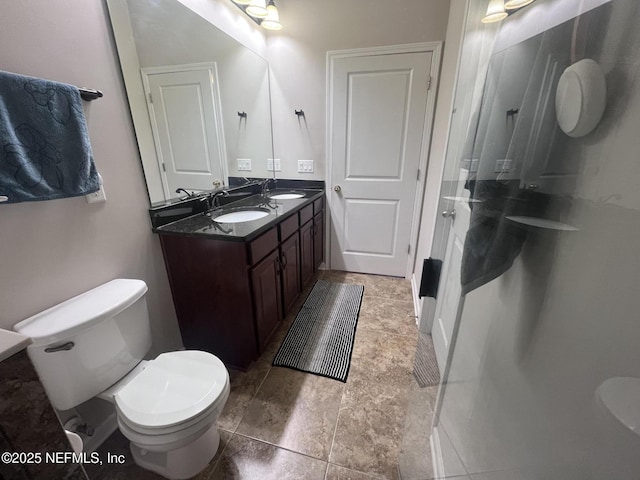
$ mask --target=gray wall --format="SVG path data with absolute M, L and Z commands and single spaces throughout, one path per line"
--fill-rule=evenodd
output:
M 96 165 L 104 180 L 108 202 L 99 204 L 87 204 L 84 197 L 0 206 L 0 327 L 10 328 L 18 321 L 116 277 L 137 278 L 146 281 L 149 287 L 148 299 L 155 351 L 177 348 L 181 343 L 162 255 L 157 237 L 151 231 L 147 213 L 148 199 L 105 6 L 98 0 L 79 2 L 68 0 L 52 2 L 41 0 L 27 0 L 18 2 L 3 2 L 3 13 L 0 19 L 0 43 L 2 47 L 1 69 L 102 90 L 105 97 L 85 105 Z

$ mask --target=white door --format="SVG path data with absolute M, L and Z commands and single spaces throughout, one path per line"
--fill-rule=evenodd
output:
M 461 298 L 461 275 L 462 257 L 466 233 L 469 227 L 471 212 L 469 205 L 469 190 L 463 189 L 470 170 L 461 167 L 458 180 L 454 185 L 453 195 L 443 197 L 440 205 L 445 207 L 441 214 L 446 217 L 450 223 L 446 252 L 439 283 L 434 323 L 431 332 L 438 365 L 440 372 L 445 372 L 448 354 L 455 327 L 459 309 L 462 305 Z
M 190 190 L 209 190 L 213 188 L 216 181 L 223 183 L 226 177 L 226 156 L 215 64 L 159 67 L 143 69 L 143 75 L 160 169 L 163 176 L 163 185 L 167 198 L 175 197 L 175 190 L 180 187 Z
M 331 174 L 328 194 L 332 220 L 330 248 L 331 267 L 340 270 L 398 276 L 406 276 L 418 181 L 418 176 L 426 119 L 432 57 L 432 52 L 421 52 L 339 58 L 334 59 L 331 76 L 330 109 L 330 152 Z

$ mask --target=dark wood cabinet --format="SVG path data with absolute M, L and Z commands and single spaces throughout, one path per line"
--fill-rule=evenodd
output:
M 300 252 L 301 250 L 300 261 L 301 285 L 306 286 L 313 277 L 315 271 L 314 256 L 314 238 L 313 234 L 314 228 L 314 223 L 313 220 L 308 222 L 300 228 Z
M 275 250 L 251 269 L 251 279 L 253 287 L 253 301 L 254 305 L 258 344 L 260 351 L 263 351 L 271 335 L 282 318 L 280 270 L 280 255 L 278 250 Z
M 321 210 L 319 213 L 314 216 L 313 221 L 312 233 L 313 239 L 313 271 L 316 272 L 324 260 L 324 211 Z
M 258 348 L 252 298 L 252 285 L 246 268 L 250 264 L 245 243 L 179 235 L 161 235 L 160 237 L 181 334 L 185 348 L 211 352 L 220 358 L 226 365 L 245 369 L 258 355 Z
M 323 202 L 321 198 L 292 213 L 264 233 L 248 242 L 200 236 L 159 233 L 179 324 L 185 348 L 203 350 L 215 354 L 229 367 L 245 369 L 261 354 L 279 323 L 295 304 L 303 285 L 309 282 L 323 259 L 324 243 L 324 227 Z
M 298 296 L 301 290 L 300 283 L 300 244 L 298 231 L 281 243 L 280 249 L 282 270 L 281 276 L 282 280 L 282 299 L 285 315 L 290 311 Z

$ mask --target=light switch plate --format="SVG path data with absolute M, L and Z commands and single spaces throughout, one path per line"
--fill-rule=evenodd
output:
M 275 167 L 275 171 L 281 171 L 281 160 L 279 159 L 274 159 L 268 158 L 267 161 L 267 170 L 270 171 L 274 171 L 274 165 Z
M 511 169 L 512 164 L 512 160 L 510 159 L 503 159 L 499 160 L 496 160 L 495 164 L 494 173 L 506 173 L 510 171 Z
M 246 159 L 238 158 L 237 161 L 237 170 L 240 171 L 251 171 L 252 169 L 251 163 L 251 159 Z
M 313 160 L 298 160 L 298 172 L 301 173 L 313 173 L 314 169 L 313 162 Z

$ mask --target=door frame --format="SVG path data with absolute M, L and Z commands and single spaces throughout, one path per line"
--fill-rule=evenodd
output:
M 418 180 L 414 202 L 412 222 L 410 237 L 410 249 L 405 270 L 405 279 L 411 277 L 416 254 L 422 207 L 426 183 L 429 155 L 438 87 L 442 47 L 442 42 L 423 42 L 419 43 L 329 51 L 326 55 L 326 109 L 325 154 L 326 161 L 325 176 L 325 184 L 327 189 L 332 188 L 331 177 L 333 167 L 332 148 L 332 140 L 333 88 L 332 81 L 335 61 L 338 59 L 380 55 L 389 55 L 407 53 L 432 53 L 430 76 L 430 87 L 427 94 L 427 103 L 424 115 L 425 120 L 420 151 L 419 168 L 420 176 Z M 326 195 L 327 209 L 327 228 L 325 232 L 325 256 L 327 267 L 332 269 L 331 260 L 331 231 L 332 227 L 331 214 L 332 195 Z
M 213 76 L 211 85 L 214 105 L 215 118 L 215 122 L 218 127 L 215 133 L 218 138 L 218 143 L 219 157 L 221 160 L 221 175 L 223 179 L 228 179 L 228 170 L 224 129 L 223 130 L 222 107 L 219 86 L 219 78 L 217 70 L 217 62 L 205 62 L 176 65 L 145 67 L 140 70 L 147 107 L 152 131 L 153 140 L 156 151 L 156 160 L 160 174 L 162 188 L 167 199 L 172 197 L 172 193 L 169 188 L 166 172 L 162 168 L 163 161 L 158 129 L 155 115 L 154 104 L 148 99 L 151 91 L 149 80 L 149 76 L 156 74 L 183 72 L 202 70 L 209 70 Z

